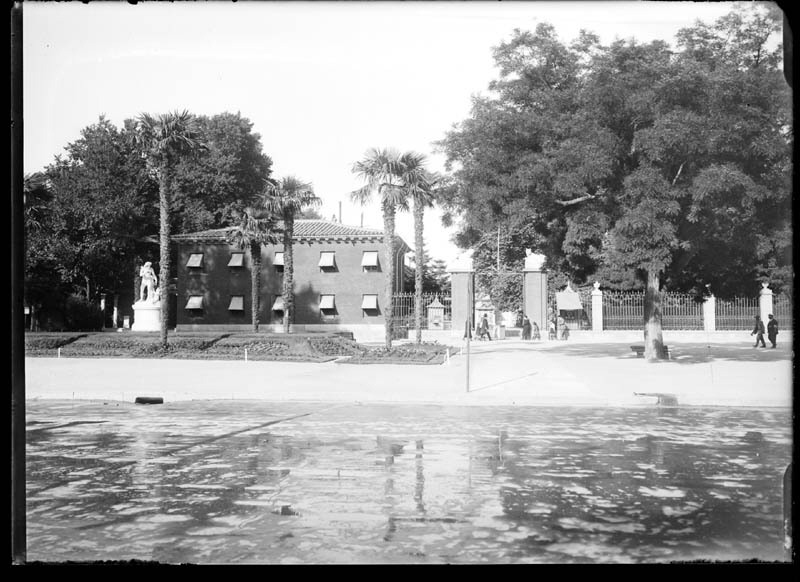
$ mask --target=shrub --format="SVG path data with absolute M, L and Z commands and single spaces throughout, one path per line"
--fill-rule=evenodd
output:
M 69 330 L 101 330 L 104 324 L 104 314 L 99 306 L 78 295 L 70 295 L 66 300 L 64 306 L 64 325 Z

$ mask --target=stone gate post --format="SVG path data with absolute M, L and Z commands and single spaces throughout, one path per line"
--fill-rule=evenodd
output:
M 525 260 L 524 269 L 524 310 L 531 322 L 536 322 L 540 327 L 542 338 L 546 338 L 548 326 L 547 321 L 547 274 L 543 267 L 545 256 L 537 254 L 528 253 Z
M 708 332 L 712 332 L 716 330 L 716 302 L 715 297 L 713 294 L 705 298 L 703 305 L 703 315 L 704 331 Z
M 768 286 L 767 282 L 762 282 L 762 288 L 759 293 L 759 304 L 761 320 L 763 321 L 765 326 L 768 320 L 768 315 L 773 313 L 773 291 Z
M 600 289 L 600 284 L 596 281 L 594 284 L 594 288 L 591 293 L 592 322 L 592 332 L 603 332 L 603 293 Z
M 473 312 L 474 308 L 474 271 L 472 258 L 462 254 L 447 270 L 451 277 L 451 334 L 453 338 L 461 339 L 464 335 L 467 321 L 469 321 L 469 329 L 474 330 Z

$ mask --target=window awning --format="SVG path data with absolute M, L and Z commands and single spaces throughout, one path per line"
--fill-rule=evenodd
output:
M 274 311 L 283 311 L 284 309 L 284 304 L 282 296 L 276 296 L 275 300 L 273 304 L 272 309 Z
M 319 267 L 335 267 L 335 252 L 321 252 L 320 254 Z
M 562 292 L 557 292 L 556 295 L 557 308 L 559 311 L 566 310 L 582 310 L 583 308 L 580 302 L 580 298 L 579 294 L 569 289 Z
M 228 309 L 232 311 L 234 310 L 239 311 L 244 311 L 244 296 L 240 295 L 235 295 L 231 296 L 231 300 Z
M 378 251 L 364 251 L 362 257 L 361 267 L 378 267 Z
M 330 310 L 335 308 L 335 295 L 321 295 L 320 300 L 320 310 Z
M 191 268 L 202 267 L 203 257 L 203 253 L 192 253 L 189 258 L 187 262 L 186 266 Z
M 378 308 L 378 295 L 364 295 L 362 299 L 362 303 L 361 308 L 364 309 L 373 309 L 373 310 Z
M 242 267 L 243 263 L 244 253 L 233 252 L 228 264 L 229 267 Z
M 203 309 L 203 296 L 190 296 L 185 307 L 187 309 Z
M 284 266 L 284 252 L 276 252 L 274 257 L 273 266 Z

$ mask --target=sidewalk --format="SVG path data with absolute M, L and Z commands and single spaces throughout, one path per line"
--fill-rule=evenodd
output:
M 581 339 L 558 342 L 525 342 L 518 340 L 471 342 L 468 374 L 466 354 L 459 354 L 459 348 L 444 365 L 353 365 L 331 362 L 320 364 L 281 362 L 124 359 L 26 358 L 26 396 L 30 399 L 96 399 L 133 402 L 137 396 L 161 396 L 166 401 L 221 399 L 281 401 L 389 402 L 470 405 L 565 406 L 638 406 L 654 404 L 658 398 L 634 393 L 664 393 L 674 395 L 679 405 L 704 406 L 792 407 L 792 344 L 785 342 L 776 349 L 754 349 L 749 341 L 707 343 L 699 338 L 682 339 L 674 337 L 668 340 L 672 360 L 650 363 L 630 352 L 631 341 L 604 343 Z

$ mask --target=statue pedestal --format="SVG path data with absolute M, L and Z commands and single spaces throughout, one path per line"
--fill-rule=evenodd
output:
M 131 327 L 131 331 L 160 331 L 161 309 L 160 302 L 152 303 L 145 301 L 139 301 L 133 304 L 134 314 L 134 321 Z

